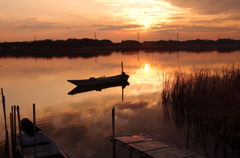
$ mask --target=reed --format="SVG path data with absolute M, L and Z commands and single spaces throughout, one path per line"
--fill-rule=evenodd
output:
M 193 68 L 190 73 L 180 72 L 182 71 L 176 71 L 165 78 L 163 91 L 162 94 L 162 101 L 165 121 L 169 121 L 174 123 L 178 129 L 182 129 L 191 134 L 192 140 L 199 145 L 206 149 L 210 142 L 214 142 L 214 148 L 218 148 L 222 147 L 226 150 L 226 145 L 230 147 L 237 144 L 239 149 L 240 145 L 240 74 L 240 70 L 239 66 L 233 65 L 228 65 L 221 68 L 206 67 L 202 68 Z M 235 129 L 239 127 L 239 130 Z
M 6 144 L 4 140 L 0 140 L 0 158 L 9 158 L 9 157 L 8 153 L 10 152 L 6 151 Z
M 4 144 L 2 140 L 0 140 L 0 158 L 3 158 L 3 155 L 4 151 L 3 153 L 4 148 L 3 145 L 4 147 L 3 143 Z

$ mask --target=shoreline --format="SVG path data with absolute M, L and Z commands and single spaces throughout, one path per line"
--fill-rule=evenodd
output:
M 164 53 L 177 53 L 181 51 L 185 51 L 191 53 L 191 52 L 196 53 L 204 53 L 209 52 L 216 51 L 219 53 L 229 53 L 240 50 L 240 45 L 176 45 L 174 46 L 127 46 L 105 47 L 88 47 L 66 48 L 60 48 L 56 49 L 46 48 L 36 48 L 26 49 L 22 48 L 16 49 L 0 49 L 0 57 L 48 57 L 46 58 L 53 57 L 81 57 L 85 58 L 94 57 L 102 55 L 107 56 L 105 55 L 110 55 L 115 52 L 118 53 L 124 53 L 122 54 L 129 53 L 139 53 L 140 51 L 144 51 L 147 53 L 157 53 L 155 52 Z

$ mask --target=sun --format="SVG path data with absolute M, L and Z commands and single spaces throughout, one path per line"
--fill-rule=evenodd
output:
M 149 23 L 146 21 L 145 20 L 144 25 L 145 27 L 149 27 Z
M 149 72 L 150 68 L 149 64 L 146 64 L 144 67 L 145 72 Z

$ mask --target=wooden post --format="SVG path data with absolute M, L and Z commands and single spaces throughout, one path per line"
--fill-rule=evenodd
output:
M 113 158 L 116 158 L 116 145 L 114 141 L 113 142 Z
M 22 145 L 23 147 L 22 140 L 22 135 L 20 125 L 21 127 L 20 120 L 20 115 L 19 106 L 17 106 L 18 122 L 19 132 L 20 139 L 21 153 L 21 157 L 23 153 L 23 150 Z
M 5 102 L 5 97 L 3 93 L 3 89 L 1 88 L 2 101 L 3 109 L 4 117 L 5 129 L 6 133 L 7 132 L 7 128 L 6 115 Z
M 6 150 L 4 150 L 8 152 L 5 154 L 10 155 L 9 150 L 9 144 L 8 131 L 7 127 L 6 114 L 5 101 L 5 97 L 3 93 L 3 89 L 1 88 L 2 103 L 3 107 L 4 120 L 5 126 L 5 138 L 6 136 L 5 141 L 6 145 L 5 143 L 6 147 L 5 145 L 6 149 L 5 147 Z
M 187 143 L 186 148 L 189 149 L 189 118 L 187 118 Z
M 13 152 L 16 157 L 16 105 L 14 105 L 13 110 Z
M 112 110 L 112 136 L 116 135 L 115 134 L 115 107 L 113 107 Z M 116 158 L 116 145 L 114 141 L 113 142 L 113 158 Z
M 123 62 L 121 60 L 121 73 L 122 83 L 123 81 L 123 76 L 124 78 L 123 72 L 124 74 L 123 69 Z
M 13 157 L 13 106 L 11 106 L 10 120 L 10 124 L 11 130 L 10 129 L 11 133 L 11 153 Z
M 112 136 L 116 135 L 115 134 L 115 107 L 113 107 L 112 110 Z
M 123 62 L 121 60 L 121 70 L 123 74 Z
M 37 156 L 36 143 L 36 122 L 35 109 L 35 104 L 33 104 L 33 117 L 34 131 L 34 158 L 38 157 Z
M 124 99 L 124 89 L 122 85 L 122 103 Z

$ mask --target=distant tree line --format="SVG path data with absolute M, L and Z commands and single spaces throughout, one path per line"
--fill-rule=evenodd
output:
M 69 38 L 71 39 L 63 40 L 52 40 L 50 39 L 33 41 L 29 42 L 4 42 L 0 43 L 0 51 L 3 50 L 13 50 L 28 49 L 32 50 L 33 49 L 60 49 L 79 48 L 83 48 L 104 47 L 109 47 L 113 48 L 124 47 L 155 47 L 176 46 L 204 46 L 202 45 L 208 46 L 208 45 L 212 46 L 223 45 L 240 46 L 240 40 L 228 39 L 219 39 L 215 41 L 213 40 L 203 40 L 199 39 L 193 40 L 181 41 L 167 40 L 169 41 L 164 40 L 154 41 L 145 41 L 141 43 L 139 41 L 131 40 L 127 40 L 123 41 L 120 43 L 114 43 L 110 40 L 101 40 L 84 38 L 82 39 L 75 39 Z
M 217 45 L 232 45 L 239 46 L 240 44 L 240 40 L 228 39 L 219 39 L 215 41 L 213 40 L 207 40 L 197 39 L 195 40 L 179 41 L 170 40 L 168 41 L 161 40 L 159 41 L 146 41 L 141 44 L 144 46 L 185 46 L 190 45 L 188 46 L 197 45 L 212 45 L 210 46 Z
M 59 49 L 72 48 L 91 47 L 109 47 L 113 45 L 113 42 L 109 40 L 96 40 L 84 38 L 85 39 L 76 39 L 58 40 L 52 40 L 50 39 L 42 40 L 27 42 L 6 42 L 0 43 L 0 49 L 39 49 L 43 48 L 52 49 Z

